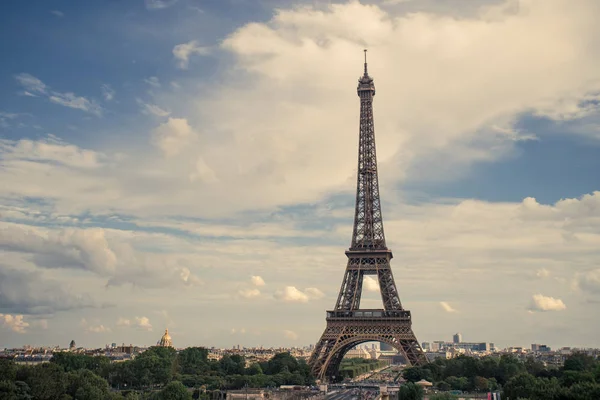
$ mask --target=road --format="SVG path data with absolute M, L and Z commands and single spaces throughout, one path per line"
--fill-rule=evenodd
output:
M 342 390 L 333 391 L 327 394 L 326 399 L 329 400 L 373 400 L 378 397 L 379 393 L 375 391 L 371 391 L 355 389 L 340 389 Z

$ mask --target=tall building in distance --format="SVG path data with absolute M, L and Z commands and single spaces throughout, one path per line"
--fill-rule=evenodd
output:
M 550 352 L 551 350 L 552 349 L 548 346 L 543 344 L 531 344 L 531 350 L 534 352 Z
M 462 337 L 461 333 L 457 333 L 453 335 L 453 343 L 457 344 L 462 342 Z

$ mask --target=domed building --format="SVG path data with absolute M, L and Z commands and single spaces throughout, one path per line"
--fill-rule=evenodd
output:
M 160 340 L 157 344 L 157 346 L 164 347 L 173 347 L 171 336 L 169 335 L 168 328 L 165 331 L 164 335 L 162 336 Z

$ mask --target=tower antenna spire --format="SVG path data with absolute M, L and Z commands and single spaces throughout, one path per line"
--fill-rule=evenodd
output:
M 367 70 L 367 49 L 364 49 L 364 60 L 365 58 L 364 67 L 364 74 L 365 76 L 368 75 Z

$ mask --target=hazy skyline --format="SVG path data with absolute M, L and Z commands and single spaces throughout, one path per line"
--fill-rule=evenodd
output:
M 0 5 L 3 61 L 0 65 L 0 327 L 0 347 L 28 344 L 100 346 L 110 342 L 154 345 L 167 326 L 176 346 L 289 346 L 315 344 L 325 325 L 325 310 L 333 308 L 345 268 L 353 217 L 359 110 L 356 83 L 362 71 L 362 48 L 369 48 L 369 72 L 375 81 L 374 111 L 385 234 L 394 255 L 392 267 L 403 305 L 412 311 L 414 332 L 420 341 L 447 340 L 460 331 L 464 341 L 490 341 L 500 345 L 600 346 L 600 327 L 595 318 L 600 297 L 600 185 L 596 174 L 600 167 L 600 27 L 595 21 L 600 5 L 596 0 L 580 0 L 576 4 L 558 0 L 383 0 L 379 1 L 167 0 L 98 1 L 32 0 Z M 377 283 L 367 281 L 362 306 L 380 307 Z

